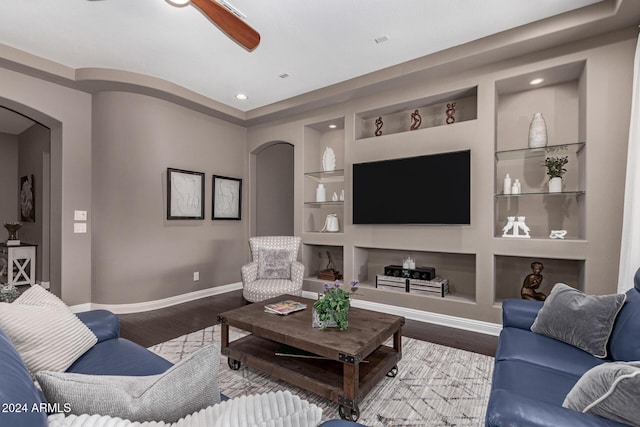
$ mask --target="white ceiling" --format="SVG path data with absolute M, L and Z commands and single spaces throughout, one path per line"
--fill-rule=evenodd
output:
M 258 0 L 229 0 L 233 5 L 247 16 L 247 22 L 261 34 L 261 44 L 252 52 L 248 52 L 230 40 L 193 6 L 175 8 L 163 0 L 0 0 L 0 43 L 10 46 L 73 68 L 94 67 L 129 71 L 160 78 L 242 111 L 248 111 L 467 42 L 595 3 L 600 0 Z M 249 100 L 235 100 L 235 93 L 247 93 Z M 389 41 L 378 44 L 373 39 L 387 34 Z M 278 77 L 284 73 L 291 74 L 286 80 Z

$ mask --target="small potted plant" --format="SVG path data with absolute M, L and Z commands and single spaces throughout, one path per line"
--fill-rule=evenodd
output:
M 338 279 L 331 285 L 325 282 L 324 286 L 325 292 L 314 304 L 313 309 L 313 327 L 323 329 L 330 327 L 338 327 L 341 331 L 347 329 L 348 325 L 348 314 L 350 306 L 350 300 L 353 294 L 357 291 L 358 281 L 356 280 L 351 281 L 351 286 L 349 290 L 342 289 L 342 284 Z
M 562 157 L 547 157 L 545 160 L 545 165 L 547 169 L 547 174 L 549 177 L 549 193 L 555 193 L 562 192 L 562 177 L 567 170 L 564 166 L 568 163 L 568 159 L 567 155 Z

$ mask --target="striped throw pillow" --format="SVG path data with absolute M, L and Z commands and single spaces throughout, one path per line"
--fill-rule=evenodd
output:
M 98 341 L 94 333 L 71 312 L 64 302 L 40 286 L 31 287 L 12 303 L 0 303 L 0 326 L 9 337 L 32 375 L 42 370 L 63 372 Z

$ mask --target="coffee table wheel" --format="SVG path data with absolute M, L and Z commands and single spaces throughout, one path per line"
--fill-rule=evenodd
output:
M 398 370 L 398 368 L 396 364 L 391 370 L 387 372 L 386 376 L 391 378 L 395 378 L 397 376 Z
M 339 414 L 342 419 L 350 421 L 355 422 L 357 421 L 360 415 L 360 411 L 358 405 L 354 408 L 346 407 L 340 404 L 339 409 Z
M 230 358 L 228 358 L 228 365 L 230 369 L 235 370 L 239 370 L 241 366 L 241 362 L 237 360 Z

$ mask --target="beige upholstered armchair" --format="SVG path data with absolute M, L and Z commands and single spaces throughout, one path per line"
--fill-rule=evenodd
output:
M 253 261 L 242 267 L 241 271 L 243 286 L 243 295 L 246 300 L 252 302 L 258 302 L 284 294 L 301 295 L 303 283 L 304 265 L 296 260 L 301 242 L 301 238 L 294 236 L 262 236 L 260 237 L 251 237 L 249 243 Z

